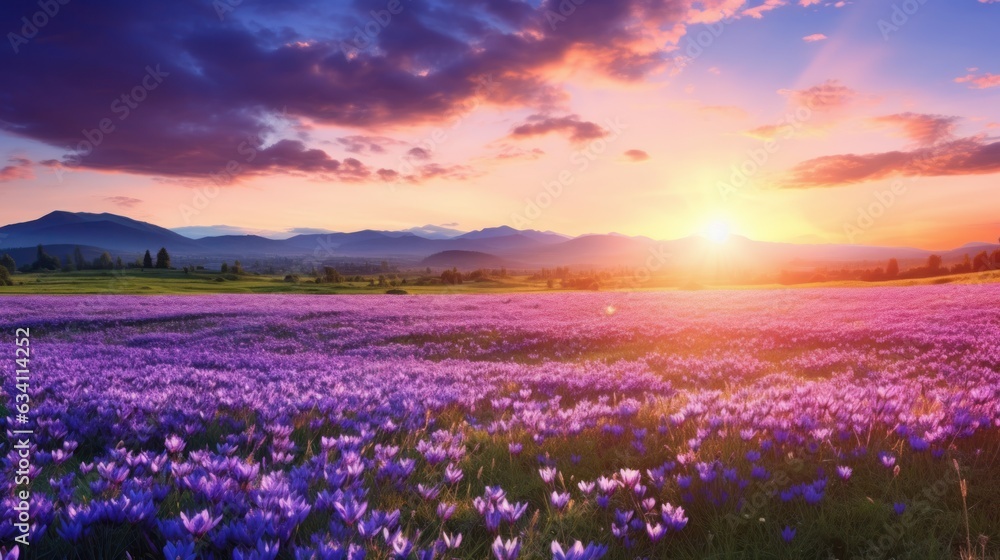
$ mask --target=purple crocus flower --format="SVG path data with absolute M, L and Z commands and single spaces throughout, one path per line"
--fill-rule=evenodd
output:
M 422 484 L 417 484 L 417 490 L 418 494 L 426 501 L 431 501 L 437 498 L 440 493 L 440 486 L 426 486 Z
M 597 483 L 600 493 L 606 496 L 611 496 L 619 486 L 618 482 L 612 479 L 602 476 L 597 479 Z
M 178 542 L 169 542 L 163 547 L 164 558 L 167 560 L 196 560 L 195 546 L 193 542 L 180 543 Z M 16 555 L 13 560 L 16 560 Z
M 349 525 L 355 525 L 361 518 L 367 509 L 367 502 L 358 502 L 351 498 L 344 503 L 336 502 L 332 505 L 336 511 L 344 522 Z
M 823 490 L 818 490 L 812 485 L 806 485 L 803 491 L 803 496 L 806 502 L 811 505 L 815 505 L 821 502 L 824 495 Z
M 880 462 L 887 468 L 893 468 L 895 464 L 896 460 L 895 456 L 887 452 L 883 452 L 879 454 Z
M 444 477 L 446 484 L 455 484 L 462 480 L 464 476 L 463 472 L 458 466 L 453 464 L 449 464 L 446 468 Z
M 165 439 L 165 446 L 168 452 L 172 454 L 177 454 L 182 452 L 186 446 L 186 442 L 180 437 L 176 435 L 171 435 Z
M 790 543 L 794 538 L 796 533 L 796 529 L 789 526 L 785 526 L 781 532 L 782 539 L 787 543 Z
M 683 507 L 666 503 L 661 506 L 661 517 L 668 528 L 675 531 L 679 531 L 685 527 L 689 521 L 686 515 Z
M 850 466 L 837 466 L 836 469 L 839 476 L 845 481 L 849 480 L 852 474 L 853 470 Z
M 494 541 L 491 548 L 494 557 L 498 560 L 514 560 L 519 556 L 520 544 L 517 538 L 514 538 L 504 542 L 502 538 L 498 536 Z
M 196 538 L 200 538 L 210 531 L 222 521 L 222 516 L 212 518 L 208 510 L 204 510 L 189 518 L 183 511 L 180 515 L 184 528 Z
M 568 504 L 570 497 L 570 493 L 566 492 L 561 493 L 557 491 L 553 491 L 550 496 L 550 501 L 553 506 L 558 510 L 563 510 Z
M 259 540 L 254 550 L 244 551 L 238 548 L 233 551 L 233 560 L 275 560 L 279 551 L 279 544 L 276 542 L 269 542 L 265 540 Z
M 509 523 L 514 523 L 522 517 L 526 511 L 528 504 L 525 502 L 516 502 L 512 504 L 505 499 L 504 499 L 497 505 L 497 511 L 502 514 L 505 520 Z
M 544 467 L 539 469 L 539 473 L 543 481 L 547 484 L 552 484 L 557 476 L 558 472 L 555 468 L 549 467 Z
M 897 515 L 902 516 L 906 509 L 906 507 L 905 503 L 899 502 L 898 502 L 893 505 L 894 510 Z
M 456 504 L 451 504 L 444 502 L 438 504 L 436 511 L 438 518 L 442 521 L 446 521 L 451 518 L 454 513 L 456 509 Z
M 623 469 L 620 470 L 620 474 L 623 486 L 633 488 L 638 485 L 641 479 L 641 473 L 639 470 L 629 469 Z
M 442 540 L 446 548 L 452 550 L 457 549 L 461 545 L 462 539 L 462 534 L 458 533 L 451 535 L 445 532 L 442 532 Z
M 402 531 L 397 529 L 394 533 L 390 534 L 388 529 L 383 529 L 383 535 L 386 541 L 392 548 L 394 558 L 402 560 L 408 557 L 414 548 L 414 543 L 402 533 Z
M 654 525 L 647 522 L 646 525 L 646 530 L 651 542 L 655 543 L 659 541 L 666 534 L 667 530 L 664 526 L 658 523 Z
M 557 541 L 553 541 L 551 547 L 551 551 L 553 555 L 553 560 L 596 560 L 604 556 L 608 547 L 594 543 L 590 543 L 584 547 L 581 541 L 577 541 L 570 547 L 565 550 L 562 547 Z

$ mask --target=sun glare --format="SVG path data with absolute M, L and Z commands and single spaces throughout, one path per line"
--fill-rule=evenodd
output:
M 704 231 L 704 236 L 712 242 L 720 244 L 725 242 L 729 239 L 730 233 L 729 225 L 723 221 L 714 221 L 709 224 Z

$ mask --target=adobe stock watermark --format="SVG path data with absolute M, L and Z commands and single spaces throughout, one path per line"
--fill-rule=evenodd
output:
M 687 37 L 687 41 L 684 49 L 684 56 L 677 56 L 673 58 L 672 65 L 677 71 L 681 71 L 690 65 L 710 49 L 723 34 L 727 26 L 735 20 L 734 16 L 730 15 L 715 23 L 705 24 L 705 28 Z
M 243 0 L 213 0 L 212 6 L 220 22 L 225 20 L 226 15 L 232 12 L 243 3 Z
M 158 88 L 171 73 L 162 70 L 159 64 L 145 66 L 146 73 L 136 86 L 112 100 L 108 109 L 119 123 L 126 120 L 148 97 L 150 92 Z M 89 156 L 112 134 L 117 130 L 116 121 L 111 117 L 106 117 L 99 120 L 95 128 L 81 130 L 82 138 L 75 147 L 68 147 L 74 152 L 64 157 L 62 161 L 52 167 L 60 183 L 67 167 L 71 168 L 79 166 L 85 158 Z
M 475 76 L 474 80 L 476 85 L 473 91 L 472 100 L 466 111 L 447 127 L 435 127 L 421 139 L 414 143 L 414 148 L 420 148 L 424 153 L 431 154 L 451 139 L 451 133 L 461 128 L 469 116 L 487 100 L 497 88 L 497 83 L 493 79 L 493 74 Z M 394 180 L 389 183 L 389 193 L 395 193 L 398 186 L 419 171 L 418 166 L 408 152 L 398 158 L 398 170 Z
M 878 28 L 883 37 L 883 41 L 889 41 L 891 35 L 897 32 L 909 22 L 911 17 L 915 15 L 928 0 L 905 0 L 899 4 L 894 3 L 891 9 L 891 13 L 888 19 L 882 18 L 877 21 Z
M 607 137 L 596 138 L 588 142 L 586 146 L 573 152 L 569 159 L 573 167 L 567 167 L 560 171 L 554 179 L 543 183 L 542 188 L 536 195 L 525 199 L 525 205 L 522 211 L 511 213 L 511 226 L 519 229 L 523 229 L 529 226 L 542 215 L 543 211 L 549 208 L 554 202 L 560 198 L 567 188 L 573 185 L 580 174 L 585 172 L 607 151 L 609 147 L 617 141 L 628 127 L 618 117 L 605 119 L 605 125 L 610 133 Z
M 794 111 L 790 111 L 777 122 L 773 128 L 777 133 L 763 142 L 761 146 L 747 150 L 746 155 L 742 162 L 731 166 L 729 181 L 717 181 L 716 187 L 724 202 L 728 202 L 730 197 L 738 192 L 749 184 L 754 176 L 769 162 L 771 156 L 778 152 L 782 146 L 779 140 L 788 140 L 794 137 L 815 114 L 809 104 L 796 107 Z
M 888 190 L 875 190 L 872 195 L 873 201 L 866 206 L 857 206 L 857 217 L 852 221 L 845 221 L 842 228 L 850 243 L 855 243 L 857 237 L 865 233 L 873 227 L 877 219 L 883 216 L 896 202 L 898 198 L 907 192 L 907 186 L 900 180 L 896 178 Z
M 551 29 L 555 31 L 559 25 L 567 21 L 571 16 L 575 14 L 578 8 L 587 2 L 587 0 L 562 0 L 555 5 L 555 9 L 546 9 L 544 16 Z
M 22 27 L 19 29 L 20 33 L 14 31 L 8 32 L 7 37 L 12 49 L 15 54 L 19 54 L 21 47 L 37 36 L 41 29 L 47 26 L 60 12 L 62 7 L 68 4 L 71 0 L 40 0 L 37 4 L 40 9 L 29 16 L 25 16 L 21 18 Z
M 190 225 L 191 219 L 207 208 L 213 200 L 219 196 L 222 186 L 232 183 L 238 176 L 245 172 L 247 166 L 255 160 L 259 152 L 264 148 L 266 141 L 262 132 L 248 134 L 243 141 L 236 146 L 236 151 L 240 158 L 230 159 L 219 171 L 208 174 L 212 184 L 195 189 L 190 204 L 180 204 L 178 210 L 185 222 Z M 284 120 L 287 116 L 287 106 L 283 106 L 281 112 L 275 117 Z
M 941 500 L 947 495 L 949 487 L 956 485 L 960 482 L 960 475 L 948 468 L 944 475 L 933 484 L 924 489 L 919 499 L 907 506 L 903 514 L 897 518 L 895 523 L 885 525 L 885 532 L 877 539 L 869 541 L 862 556 L 854 556 L 853 560 L 871 560 L 884 558 L 889 551 L 901 540 L 906 538 L 908 531 L 912 530 L 920 514 L 932 516 L 936 515 L 940 507 Z
M 381 34 L 392 22 L 395 16 L 402 14 L 405 8 L 402 0 L 388 0 L 384 8 L 380 10 L 372 10 L 367 14 L 366 19 L 362 24 L 354 26 L 353 30 L 354 34 L 350 42 L 341 41 L 339 45 L 341 51 L 348 60 L 354 58 L 358 53 L 372 48 Z

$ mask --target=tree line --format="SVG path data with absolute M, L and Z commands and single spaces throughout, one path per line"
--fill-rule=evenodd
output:
M 845 269 L 835 270 L 821 269 L 810 271 L 780 271 L 779 282 L 784 284 L 805 283 L 841 280 L 859 280 L 869 282 L 925 278 L 955 274 L 1000 270 L 1000 247 L 990 252 L 983 250 L 973 256 L 965 254 L 961 262 L 948 266 L 944 265 L 942 256 L 934 254 L 929 255 L 926 262 L 922 265 L 902 270 L 896 257 L 889 259 L 885 267 L 862 269 Z
M 15 259 L 8 253 L 4 253 L 0 258 L 0 263 L 9 276 L 16 271 L 27 272 L 61 271 L 68 272 L 79 270 L 120 270 L 126 268 L 152 268 L 167 269 L 171 268 L 171 258 L 166 248 L 161 248 L 157 254 L 155 264 L 149 250 L 146 250 L 144 256 L 133 263 L 124 263 L 121 256 L 115 258 L 107 251 L 89 261 L 85 258 L 81 247 L 77 246 L 72 255 L 65 255 L 62 259 L 47 252 L 41 243 L 37 248 L 35 261 L 18 268 Z

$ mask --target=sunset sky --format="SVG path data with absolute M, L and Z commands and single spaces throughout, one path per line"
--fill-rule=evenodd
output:
M 758 240 L 951 248 L 972 241 L 995 241 L 1000 232 L 1000 0 L 933 0 L 829 2 L 820 0 L 618 0 L 392 0 L 319 2 L 244 0 L 148 2 L 52 0 L 48 15 L 36 0 L 5 2 L 0 10 L 6 40 L 0 51 L 0 224 L 30 220 L 54 210 L 119 213 L 168 227 L 227 225 L 272 236 L 302 227 L 342 231 L 440 225 L 465 230 L 501 225 L 577 234 L 611 232 L 672 239 L 721 227 Z

